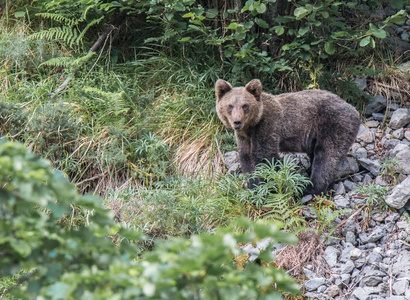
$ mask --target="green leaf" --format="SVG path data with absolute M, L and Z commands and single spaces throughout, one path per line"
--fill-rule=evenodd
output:
M 172 7 L 177 11 L 185 11 L 185 6 L 180 2 L 176 2 L 174 6 Z
M 297 20 L 300 20 L 301 19 L 310 13 L 311 12 L 304 7 L 299 7 L 295 9 L 294 14 Z
M 311 28 L 307 27 L 303 27 L 299 29 L 298 33 L 300 36 L 304 36 L 309 30 Z
M 402 0 L 392 0 L 390 4 L 392 4 L 390 5 L 397 9 L 402 9 L 404 5 L 404 1 Z
M 232 24 L 231 22 L 227 28 L 226 26 L 226 29 L 230 29 L 234 30 L 238 28 L 238 24 L 234 22 L 232 22 Z
M 216 9 L 209 9 L 207 10 L 206 11 L 206 17 L 212 19 L 216 17 L 217 17 L 218 13 L 218 10 Z
M 190 12 L 185 14 L 181 17 L 186 18 L 190 18 L 195 17 L 195 14 L 192 12 Z
M 325 45 L 325 52 L 330 55 L 334 54 L 335 52 L 335 46 L 333 42 L 326 42 Z
M 363 47 L 367 46 L 370 42 L 371 37 L 370 36 L 366 36 L 368 37 L 364 37 L 363 40 L 362 38 L 359 45 L 362 47 Z
M 260 5 L 256 7 L 256 11 L 260 14 L 262 14 L 266 12 L 267 8 L 266 4 L 262 3 L 260 3 Z
M 181 42 L 185 42 L 191 40 L 191 37 L 184 37 L 179 40 Z
M 386 38 L 387 34 L 387 32 L 385 30 L 381 29 L 378 30 L 373 33 L 373 34 L 375 37 L 383 39 Z
M 275 33 L 279 36 L 283 34 L 285 30 L 284 27 L 285 26 L 276 26 L 275 31 Z
M 165 16 L 168 21 L 171 21 L 174 15 L 174 13 L 168 13 L 170 12 L 166 13 L 165 12 Z
M 263 28 L 268 28 L 269 26 L 267 22 L 262 19 L 258 18 L 255 18 L 255 23 L 259 26 Z
M 20 18 L 24 17 L 26 13 L 23 11 L 19 11 L 14 14 L 14 15 L 16 18 Z

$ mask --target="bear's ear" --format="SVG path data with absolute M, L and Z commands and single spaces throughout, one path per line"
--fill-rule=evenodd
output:
M 259 101 L 261 96 L 262 90 L 262 85 L 259 79 L 254 79 L 248 83 L 245 87 L 245 90 L 252 94 L 255 98 L 258 102 Z
M 215 85 L 215 89 L 217 101 L 219 101 L 225 94 L 231 90 L 232 90 L 232 86 L 227 82 L 221 79 L 218 79 Z

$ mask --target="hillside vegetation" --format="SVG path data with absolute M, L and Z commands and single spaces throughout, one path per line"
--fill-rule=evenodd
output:
M 72 299 L 86 297 L 221 299 L 232 297 L 239 299 L 271 299 L 296 292 L 298 288 L 284 273 L 265 263 L 243 265 L 239 246 L 277 235 L 275 242 L 296 242 L 278 229 L 285 229 L 297 235 L 308 228 L 320 234 L 331 229 L 331 223 L 338 212 L 329 217 L 327 211 L 331 205 L 325 196 L 318 199 L 317 211 L 321 224 L 310 224 L 300 217 L 300 195 L 308 180 L 297 173 L 297 168 L 290 159 L 258 168 L 259 175 L 271 183 L 251 191 L 244 189 L 245 176 L 225 173 L 224 153 L 237 149 L 233 133 L 222 126 L 215 111 L 214 83 L 219 77 L 239 86 L 254 78 L 260 78 L 265 90 L 274 94 L 313 88 L 327 89 L 339 95 L 362 112 L 367 101 L 376 94 L 384 94 L 389 101 L 407 105 L 410 94 L 402 87 L 408 84 L 408 76 L 397 67 L 410 59 L 410 53 L 401 34 L 407 31 L 409 0 L 328 1 L 247 0 L 132 0 L 126 1 L 70 0 L 4 1 L 0 4 L 0 197 L 8 201 L 2 202 L 0 251 L 1 265 L 0 295 L 19 297 L 41 296 L 56 299 Z M 354 78 L 367 78 L 371 83 L 367 93 L 358 88 Z M 253 223 L 258 219 L 268 219 L 271 223 Z M 36 157 L 51 161 L 51 166 Z

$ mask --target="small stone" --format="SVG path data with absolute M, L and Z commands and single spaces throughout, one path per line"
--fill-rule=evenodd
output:
M 345 240 L 346 238 L 346 242 L 351 243 L 351 244 L 356 246 L 357 244 L 357 240 L 355 234 L 352 232 L 347 232 L 346 235 Z
M 384 96 L 380 95 L 379 95 L 370 100 L 370 101 L 365 107 L 365 114 L 367 117 L 372 115 L 374 113 L 378 113 L 386 109 L 387 104 L 387 100 Z
M 391 194 L 386 196 L 385 201 L 389 206 L 398 209 L 400 209 L 405 206 L 407 202 L 410 198 L 410 176 L 408 176 L 405 180 L 393 188 L 393 189 Z
M 399 166 L 397 167 L 397 171 L 403 174 L 405 174 L 409 175 L 410 173 L 410 148 L 408 145 L 402 144 L 398 144 L 394 149 L 389 152 L 399 160 Z
M 378 253 L 374 252 L 372 252 L 368 255 L 367 260 L 369 264 L 373 264 L 377 265 L 383 261 L 383 257 Z
M 369 239 L 367 235 L 363 232 L 361 233 L 359 233 L 359 238 L 362 243 L 365 244 L 369 242 Z
M 367 300 L 369 296 L 369 292 L 363 288 L 361 287 L 359 287 L 355 289 L 352 294 L 355 298 L 355 299 L 362 300 Z
M 378 276 L 368 276 L 364 278 L 362 282 L 363 282 L 364 285 L 374 287 L 376 286 L 383 281 L 383 278 Z
M 339 250 L 332 246 L 328 246 L 324 252 L 323 257 L 329 266 L 330 267 L 332 268 L 333 267 L 337 264 L 337 259 L 340 252 Z
M 353 261 L 354 261 L 360 258 L 362 254 L 362 251 L 360 249 L 356 248 L 355 248 L 351 250 L 349 254 L 350 255 L 350 259 Z
M 302 270 L 305 276 L 310 279 L 316 278 L 318 277 L 316 273 L 306 268 L 303 268 Z
M 380 164 L 379 160 L 373 160 L 366 158 L 363 158 L 359 159 L 359 162 L 362 167 L 366 169 L 375 176 L 379 175 L 380 165 Z
M 340 262 L 342 262 L 343 263 L 348 261 L 349 259 L 350 261 L 349 257 L 350 251 L 354 248 L 353 244 L 352 244 L 348 242 L 344 242 L 342 241 L 343 248 L 340 257 Z
M 398 109 L 392 114 L 391 119 L 389 125 L 389 127 L 395 130 L 400 128 L 403 127 L 409 123 L 410 123 L 410 113 L 409 109 L 405 108 L 402 108 Z
M 369 243 L 378 241 L 380 239 L 385 235 L 385 231 L 384 228 L 380 227 L 376 227 L 371 233 L 372 234 L 368 235 L 368 241 Z
M 347 179 L 343 181 L 343 184 L 346 190 L 348 191 L 352 191 L 356 189 L 356 185 L 351 181 Z
M 385 117 L 386 116 L 382 113 L 372 113 L 372 117 L 376 120 L 380 122 L 384 122 L 383 121 Z
M 366 121 L 365 125 L 369 128 L 377 128 L 379 126 L 380 122 L 376 120 L 368 120 L 370 121 Z
M 363 91 L 367 86 L 367 82 L 366 78 L 355 78 L 354 82 L 357 86 L 359 89 Z
M 404 135 L 404 129 L 402 128 L 400 128 L 398 129 L 394 131 L 393 130 L 392 136 L 395 138 L 400 140 L 403 139 Z
M 348 175 L 354 174 L 358 172 L 359 172 L 359 166 L 356 159 L 353 157 L 348 157 L 350 156 L 346 157 L 345 158 L 340 165 L 336 177 L 338 179 L 342 178 Z
M 405 132 L 404 130 L 404 138 L 408 141 L 410 141 L 410 131 L 406 130 Z
M 232 151 L 230 152 L 226 152 L 224 156 L 226 168 L 227 168 L 227 172 L 228 174 L 232 174 L 240 171 L 240 162 L 239 153 L 236 151 Z
M 377 176 L 375 180 L 375 184 L 382 186 L 386 186 L 389 184 L 384 180 L 383 176 L 379 176 L 381 175 Z
M 349 200 L 344 197 L 340 195 L 334 197 L 334 201 L 337 209 L 343 209 L 348 208 L 350 207 L 350 203 Z
M 345 194 L 346 193 L 345 188 L 342 182 L 339 182 L 338 184 L 334 186 L 335 194 L 335 195 L 340 196 Z M 335 200 L 336 202 L 336 198 L 335 196 Z
M 305 289 L 308 291 L 313 291 L 315 290 L 322 285 L 324 285 L 326 282 L 326 278 L 315 278 L 310 280 L 309 280 L 304 283 Z
M 371 131 L 370 130 L 362 125 L 360 126 L 363 126 L 359 131 L 357 137 L 356 136 L 357 141 L 367 144 L 373 143 L 375 138 L 375 133 Z
M 340 288 L 336 285 L 332 285 L 330 286 L 325 290 L 325 294 L 332 298 L 336 297 L 340 292 Z
M 348 274 L 352 273 L 352 272 L 355 268 L 355 264 L 352 262 L 354 261 L 348 260 L 346 263 L 341 266 L 341 273 L 344 274 Z
M 310 201 L 313 197 L 310 193 L 309 195 L 305 195 L 304 198 L 303 196 L 301 200 L 303 204 L 304 204 Z
M 393 212 L 391 213 L 390 214 L 390 215 L 386 217 L 385 221 L 386 223 L 395 221 L 399 219 L 400 218 L 400 214 L 398 213 Z
M 372 215 L 372 219 L 378 222 L 383 222 L 384 220 L 387 216 L 387 212 L 378 212 Z
M 367 158 L 367 152 L 365 148 L 361 147 L 359 148 L 351 155 L 357 159 L 362 158 Z

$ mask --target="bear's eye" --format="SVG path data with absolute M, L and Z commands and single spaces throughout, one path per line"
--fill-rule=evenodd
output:
M 243 111 L 244 110 L 246 110 L 250 107 L 249 106 L 245 104 L 245 105 L 242 106 Z
M 233 108 L 233 106 L 232 105 L 228 105 L 228 109 L 230 112 Z

